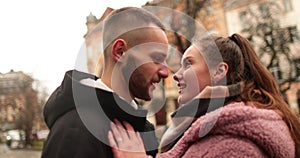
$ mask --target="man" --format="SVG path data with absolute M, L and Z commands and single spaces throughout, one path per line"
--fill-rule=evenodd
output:
M 110 122 L 116 120 L 128 122 L 133 125 L 134 129 L 140 133 L 145 144 L 145 148 L 148 154 L 154 156 L 157 152 L 158 142 L 157 144 L 153 125 L 146 120 L 147 111 L 142 109 L 133 98 L 139 98 L 147 101 L 152 99 L 152 92 L 155 88 L 155 84 L 168 76 L 168 69 L 166 65 L 167 47 L 167 38 L 162 24 L 155 16 L 143 9 L 127 7 L 113 11 L 105 20 L 103 30 L 104 62 L 105 60 L 104 69 L 101 78 L 75 70 L 67 72 L 62 83 L 49 98 L 45 106 L 44 113 L 46 123 L 50 130 L 50 132 L 42 153 L 42 158 L 97 158 L 102 157 L 106 158 L 113 157 L 111 149 L 107 140 L 107 134 L 110 129 Z

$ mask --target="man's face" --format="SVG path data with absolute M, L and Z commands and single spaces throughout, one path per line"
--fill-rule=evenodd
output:
M 166 35 L 163 30 L 155 28 L 157 29 L 152 29 L 151 34 L 146 30 L 144 35 L 147 41 L 135 46 L 128 51 L 130 58 L 128 58 L 129 65 L 134 66 L 134 70 L 129 78 L 129 86 L 130 96 L 141 99 L 148 101 L 152 99 L 152 93 L 155 88 L 157 83 L 158 83 L 164 78 L 168 77 L 168 68 L 166 64 L 166 60 L 168 48 L 168 43 Z

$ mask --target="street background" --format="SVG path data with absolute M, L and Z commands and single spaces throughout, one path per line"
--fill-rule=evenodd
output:
M 15 150 L 11 150 L 4 144 L 0 144 L 0 158 L 40 158 L 41 156 L 41 151 L 39 150 L 31 150 L 23 149 Z
M 87 72 L 92 73 L 98 60 L 103 55 L 101 45 L 102 30 L 97 27 L 109 13 L 115 9 L 126 6 L 154 6 L 170 8 L 178 13 L 171 14 L 159 10 L 155 13 L 170 30 L 167 31 L 170 49 L 167 60 L 170 70 L 169 77 L 159 84 L 163 89 L 154 93 L 154 98 L 165 97 L 163 105 L 159 105 L 160 109 L 147 118 L 156 126 L 158 140 L 170 122 L 170 115 L 179 106 L 177 102 L 178 94 L 178 88 L 172 77 L 179 67 L 182 52 L 192 43 L 182 36 L 191 37 L 197 32 L 196 22 L 201 24 L 208 33 L 213 33 L 227 37 L 237 32 L 247 38 L 253 46 L 262 62 L 274 77 L 278 84 L 282 95 L 289 105 L 292 111 L 299 116 L 300 100 L 300 37 L 299 33 L 300 23 L 300 0 L 246 0 L 242 1 L 232 0 L 107 0 L 81 0 L 77 1 L 67 0 L 56 0 L 48 1 L 30 0 L 24 1 L 20 0 L 0 1 L 0 19 L 2 23 L 0 31 L 0 51 L 0 139 L 0 158 L 36 158 L 40 157 L 43 144 L 49 131 L 44 122 L 43 113 L 43 108 L 48 97 L 61 82 L 66 70 L 74 69 L 77 58 L 83 60 L 81 64 Z M 191 17 L 195 23 L 189 21 L 187 17 Z M 141 104 L 147 105 L 149 103 L 141 102 Z

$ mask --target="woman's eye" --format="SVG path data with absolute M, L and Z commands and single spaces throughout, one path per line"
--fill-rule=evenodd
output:
M 187 61 L 185 61 L 183 65 L 185 68 L 189 67 L 191 64 L 191 62 Z

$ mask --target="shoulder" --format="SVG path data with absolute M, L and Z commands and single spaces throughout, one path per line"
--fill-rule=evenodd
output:
M 212 139 L 219 136 L 224 136 L 221 142 L 231 141 L 235 140 L 233 144 L 237 144 L 241 143 L 243 144 L 252 142 L 253 145 L 255 145 L 272 157 L 275 156 L 290 157 L 292 152 L 294 154 L 295 147 L 293 139 L 292 139 L 287 125 L 280 115 L 278 115 L 275 111 L 266 109 L 259 109 L 254 106 L 250 105 L 246 105 L 242 101 L 237 103 L 229 104 L 219 109 L 207 114 L 202 117 L 198 118 L 192 125 L 190 129 L 184 134 L 190 142 L 201 141 L 201 142 L 209 138 Z M 271 150 L 276 149 L 278 150 Z
M 255 144 L 251 141 L 247 139 L 243 138 L 228 136 L 215 136 L 213 137 L 207 137 L 200 141 L 198 141 L 192 144 L 185 153 L 183 157 L 191 157 L 196 155 L 202 157 L 200 156 L 215 157 L 258 157 L 256 158 L 262 157 L 266 157 L 266 156 L 262 150 Z
M 193 123 L 191 127 L 187 132 L 195 133 L 199 134 L 200 137 L 204 136 L 209 133 L 225 133 L 232 132 L 238 134 L 238 130 L 244 130 L 257 131 L 262 132 L 267 129 L 270 130 L 280 130 L 284 129 L 284 131 L 288 130 L 287 126 L 282 117 L 273 110 L 263 109 L 259 109 L 251 105 L 247 105 L 241 101 L 236 103 L 230 104 L 218 109 L 208 113 L 205 115 L 199 118 Z M 278 126 L 273 127 L 275 123 Z
M 43 157 L 73 157 L 79 156 L 80 157 L 105 154 L 106 146 L 94 136 L 90 132 L 84 125 L 77 113 L 75 108 L 59 118 L 53 126 L 49 134 L 44 146 L 43 151 Z M 86 144 L 83 147 L 82 144 Z

